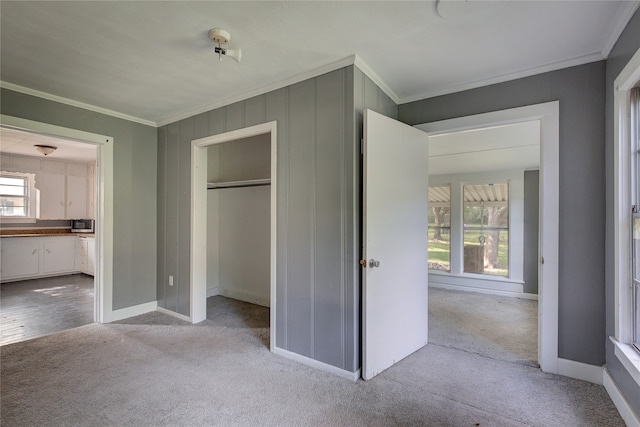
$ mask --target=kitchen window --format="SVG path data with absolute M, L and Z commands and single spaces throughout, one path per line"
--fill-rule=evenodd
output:
M 3 172 L 0 175 L 0 216 L 6 219 L 16 218 L 17 219 L 35 218 L 35 213 L 37 205 L 36 194 L 34 186 L 34 174 Z

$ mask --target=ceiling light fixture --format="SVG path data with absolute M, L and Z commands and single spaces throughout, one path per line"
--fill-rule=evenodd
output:
M 239 63 L 241 59 L 241 49 L 231 49 L 223 48 L 222 46 L 230 41 L 231 37 L 229 33 L 225 30 L 217 28 L 209 30 L 208 34 L 210 39 L 218 44 L 215 48 L 215 53 L 217 53 L 221 62 L 222 60 L 222 55 L 227 56 L 232 58 Z
M 46 145 L 34 145 L 35 149 L 44 155 L 46 156 L 54 152 L 57 148 L 58 147 Z

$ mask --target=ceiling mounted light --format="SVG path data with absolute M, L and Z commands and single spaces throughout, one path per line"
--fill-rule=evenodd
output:
M 223 48 L 222 46 L 230 41 L 231 37 L 228 31 L 221 29 L 215 28 L 210 30 L 209 30 L 208 34 L 210 39 L 218 44 L 215 48 L 215 53 L 217 53 L 221 62 L 222 60 L 222 55 L 227 56 L 232 58 L 239 63 L 241 59 L 241 49 L 231 49 Z
M 57 148 L 58 147 L 46 145 L 34 145 L 37 151 L 46 156 L 54 152 Z

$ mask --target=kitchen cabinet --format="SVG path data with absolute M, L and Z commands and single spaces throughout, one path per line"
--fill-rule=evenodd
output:
M 65 175 L 49 173 L 40 173 L 40 181 L 37 186 L 40 190 L 40 219 L 78 219 L 85 218 L 87 214 L 87 177 L 83 176 Z
M 0 238 L 1 252 L 1 265 L 0 278 L 3 282 L 8 281 L 74 273 L 78 271 L 76 267 L 75 246 L 78 239 L 76 236 L 63 236 L 59 237 L 26 237 Z
M 77 270 L 90 275 L 94 275 L 95 267 L 95 237 L 79 236 L 76 245 L 76 266 Z
M 87 178 L 84 176 L 80 176 L 68 175 L 67 177 L 66 218 L 71 219 L 81 219 L 87 217 Z
M 42 271 L 44 274 L 68 272 L 75 271 L 75 244 L 77 239 L 74 237 L 62 237 L 60 238 L 48 237 L 46 238 L 42 238 L 43 250 L 43 267 Z
M 41 242 L 37 239 L 15 238 L 4 238 L 0 241 L 1 263 L 1 271 L 0 276 L 2 280 L 37 275 L 39 274 L 40 266 L 40 262 Z
M 75 219 L 94 218 L 95 180 L 95 164 L 66 162 L 35 157 L 4 154 L 0 157 L 2 171 L 24 173 L 34 173 L 36 177 L 35 186 L 39 191 L 39 210 L 38 219 Z
M 40 189 L 40 219 L 65 219 L 65 208 L 66 191 L 65 186 L 66 176 L 58 174 L 41 173 L 36 181 L 36 187 Z

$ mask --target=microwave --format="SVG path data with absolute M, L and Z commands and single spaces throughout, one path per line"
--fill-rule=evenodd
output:
M 94 233 L 95 223 L 93 219 L 75 219 L 71 221 L 71 232 L 76 233 Z

